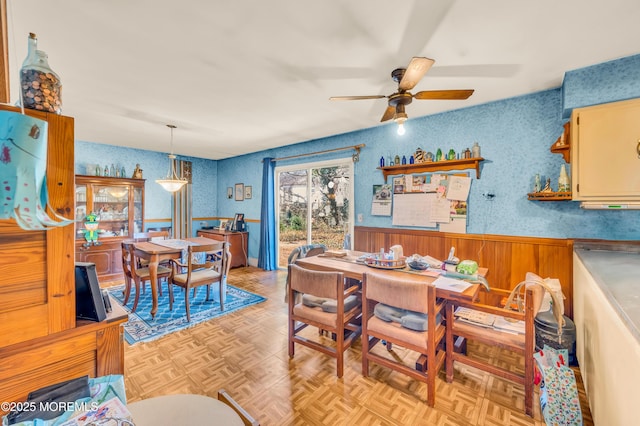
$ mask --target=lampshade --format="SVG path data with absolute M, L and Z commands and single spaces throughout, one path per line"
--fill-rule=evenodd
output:
M 187 182 L 187 180 L 183 178 L 177 176 L 175 166 L 175 161 L 176 157 L 173 153 L 173 130 L 177 127 L 174 125 L 166 124 L 171 130 L 171 140 L 170 144 L 171 152 L 168 156 L 170 163 L 169 171 L 167 177 L 163 179 L 157 179 L 156 182 L 162 186 L 162 188 L 169 192 L 175 192 L 181 189 Z

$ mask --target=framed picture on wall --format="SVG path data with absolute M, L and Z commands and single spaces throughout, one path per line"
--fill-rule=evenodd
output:
M 228 187 L 227 190 L 227 197 L 228 199 L 232 199 L 233 197 L 233 189 L 232 187 Z
M 252 186 L 245 186 L 244 193 L 244 198 L 247 199 L 251 199 L 252 197 Z
M 239 183 L 235 184 L 235 200 L 238 201 L 243 201 L 244 199 L 244 186 L 242 183 Z

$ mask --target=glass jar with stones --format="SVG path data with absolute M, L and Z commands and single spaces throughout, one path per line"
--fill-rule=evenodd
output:
M 20 71 L 20 76 L 22 103 L 25 108 L 33 109 L 60 114 L 62 105 L 61 98 L 61 91 L 62 85 L 59 77 L 50 67 L 48 63 L 48 57 L 45 52 L 37 49 L 37 39 L 34 33 L 30 33 L 29 38 L 29 48 L 27 57 L 24 62 Z

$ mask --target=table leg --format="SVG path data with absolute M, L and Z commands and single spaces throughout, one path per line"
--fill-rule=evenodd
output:
M 153 256 L 150 260 L 148 265 L 150 278 L 150 284 L 152 295 L 152 303 L 151 316 L 153 320 L 158 308 L 158 291 L 157 284 L 158 280 L 157 276 L 158 266 L 159 262 L 157 257 Z

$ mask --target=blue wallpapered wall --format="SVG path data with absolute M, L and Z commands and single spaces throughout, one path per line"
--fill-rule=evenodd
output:
M 411 155 L 417 147 L 434 152 L 439 148 L 459 152 L 478 141 L 485 159 L 479 181 L 472 172 L 467 232 L 506 235 L 535 236 L 555 238 L 591 238 L 617 240 L 640 240 L 640 211 L 609 211 L 581 210 L 578 202 L 528 202 L 526 194 L 532 191 L 535 173 L 550 178 L 553 189 L 557 189 L 557 180 L 563 160 L 561 155 L 551 153 L 549 149 L 561 133 L 566 109 L 640 96 L 639 55 L 565 73 L 564 87 L 425 117 L 411 117 L 406 124 L 407 132 L 404 136 L 397 136 L 395 123 L 218 161 L 189 158 L 193 163 L 194 217 L 218 216 L 231 217 L 239 211 L 248 219 L 259 219 L 262 167 L 263 157 L 282 157 L 365 143 L 359 162 L 355 164 L 355 215 L 363 214 L 363 221 L 359 225 L 378 227 L 391 227 L 391 217 L 371 216 L 372 185 L 383 183 L 382 173 L 377 168 L 380 156 Z M 83 142 L 76 142 L 76 173 L 84 173 L 84 164 L 96 162 L 97 157 L 110 164 L 112 159 L 132 158 L 124 166 L 130 174 L 138 161 L 141 165 L 146 179 L 146 218 L 165 218 L 170 216 L 170 196 L 153 181 L 167 173 L 168 161 L 165 154 Z M 252 186 L 253 199 L 241 201 L 227 198 L 227 189 L 238 183 Z M 249 222 L 249 257 L 258 257 L 259 232 L 258 224 Z M 311 157 L 277 163 L 283 165 L 351 156 L 348 150 L 323 156 Z M 487 192 L 495 193 L 491 202 L 481 195 Z
M 640 54 L 568 72 L 566 72 L 563 83 L 563 117 L 569 118 L 573 108 L 575 108 L 640 97 Z
M 130 178 L 138 162 L 143 170 L 143 177 L 145 181 L 145 219 L 165 219 L 171 217 L 171 195 L 156 184 L 154 180 L 166 177 L 169 171 L 169 161 L 167 154 L 149 151 L 80 141 L 75 141 L 75 174 L 95 174 L 90 170 L 86 170 L 86 165 L 99 163 L 103 166 L 113 164 L 120 167 L 124 167 L 128 177 Z M 189 157 L 180 157 L 181 160 L 191 161 L 193 174 L 192 184 L 193 202 L 192 209 L 193 217 L 207 217 L 216 215 L 217 185 L 217 165 L 215 161 Z M 164 225 L 155 223 L 151 226 L 159 226 Z

